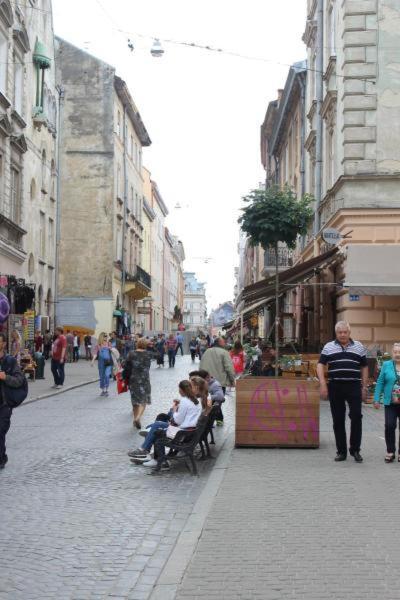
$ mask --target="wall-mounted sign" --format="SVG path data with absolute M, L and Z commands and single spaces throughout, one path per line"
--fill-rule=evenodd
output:
M 137 312 L 142 315 L 151 315 L 152 311 L 151 307 L 150 306 L 148 307 L 138 307 Z
M 340 242 L 342 238 L 342 234 L 337 230 L 333 228 L 327 228 L 322 231 L 322 235 L 323 239 L 326 243 L 331 245 L 335 245 Z
M 358 295 L 353 294 L 349 294 L 349 301 L 352 302 L 358 302 L 360 300 L 360 296 Z

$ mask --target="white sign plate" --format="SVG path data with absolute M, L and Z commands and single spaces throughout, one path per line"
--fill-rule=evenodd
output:
M 334 245 L 340 242 L 342 238 L 342 234 L 337 230 L 333 228 L 327 228 L 323 230 L 322 235 L 323 239 L 327 244 Z

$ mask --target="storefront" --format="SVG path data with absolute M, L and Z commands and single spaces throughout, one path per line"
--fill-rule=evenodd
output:
M 21 339 L 21 347 L 32 349 L 35 330 L 35 284 L 26 284 L 25 280 L 11 275 L 0 274 L 0 296 L 2 309 L 0 317 L 0 331 L 6 333 L 8 341 L 8 349 L 11 348 L 12 331 L 17 331 Z

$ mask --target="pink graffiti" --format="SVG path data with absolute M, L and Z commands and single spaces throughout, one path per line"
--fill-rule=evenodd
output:
M 289 432 L 302 431 L 304 441 L 309 441 L 309 435 L 311 440 L 318 441 L 318 422 L 310 412 L 308 415 L 308 397 L 306 385 L 299 383 L 296 387 L 296 393 L 300 416 L 299 422 L 292 420 L 287 421 L 285 413 L 284 398 L 289 395 L 290 390 L 281 385 L 281 382 L 274 380 L 261 384 L 255 391 L 251 400 L 248 424 L 251 430 L 261 430 L 273 433 L 282 441 L 287 442 L 289 437 Z

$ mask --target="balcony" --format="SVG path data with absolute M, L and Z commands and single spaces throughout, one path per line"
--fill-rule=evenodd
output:
M 149 296 L 151 291 L 151 276 L 144 270 L 138 266 L 136 268 L 136 272 L 133 274 L 125 270 L 125 293 L 130 296 L 136 300 L 141 300 Z
M 276 265 L 275 249 L 270 249 L 264 252 L 264 267 L 262 273 L 263 277 L 269 277 L 275 273 Z M 279 272 L 283 271 L 292 266 L 293 266 L 293 252 L 285 248 L 278 248 L 278 268 Z
M 320 219 L 320 228 L 323 228 L 325 225 L 337 212 L 345 207 L 345 201 L 343 197 L 337 197 L 333 194 L 328 194 L 323 200 L 319 207 Z

